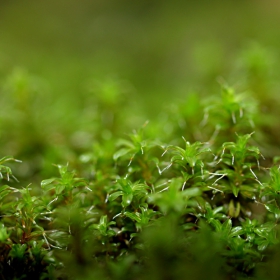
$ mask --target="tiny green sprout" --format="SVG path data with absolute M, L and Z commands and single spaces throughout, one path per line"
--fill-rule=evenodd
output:
M 10 235 L 11 234 L 7 232 L 7 228 L 3 225 L 5 224 L 0 224 L 0 244 L 6 242 L 8 239 Z
M 3 174 L 7 176 L 6 177 L 7 181 L 10 181 L 10 177 L 11 177 L 16 181 L 18 181 L 14 175 L 13 175 L 10 167 L 3 165 L 5 163 L 9 161 L 20 162 L 22 161 L 12 158 L 14 157 L 7 156 L 0 159 L 0 179 L 2 179 L 4 178 Z
M 14 244 L 12 247 L 12 248 L 9 254 L 13 259 L 23 259 L 25 256 L 27 252 L 27 244 Z
M 143 208 L 145 207 L 140 207 L 141 212 L 127 212 L 129 211 L 124 212 L 124 215 L 135 221 L 136 221 L 136 227 L 139 231 L 140 230 L 145 226 L 148 225 L 148 224 L 153 217 L 159 213 L 151 209 Z
M 240 105 L 243 98 L 244 98 L 242 94 L 236 95 L 234 89 L 230 87 L 224 85 L 222 88 L 222 103 L 224 107 L 224 108 L 231 116 L 233 123 L 236 124 L 236 112 L 239 112 L 241 118 L 243 115 L 243 109 Z
M 95 225 L 94 224 L 94 228 L 98 229 L 99 232 L 102 236 L 109 237 L 113 236 L 117 233 L 114 230 L 110 229 L 111 224 L 112 225 L 115 225 L 116 222 L 112 221 L 108 222 L 108 220 L 107 215 L 105 215 L 100 218 L 99 224 Z
M 53 199 L 58 200 L 56 199 L 60 198 L 66 199 L 66 202 L 72 199 L 73 195 L 77 194 L 76 193 L 76 189 L 82 188 L 86 191 L 88 190 L 92 191 L 87 187 L 88 184 L 86 180 L 82 178 L 78 178 L 76 177 L 76 173 L 74 171 L 70 171 L 68 170 L 68 166 L 57 165 L 60 175 L 60 177 L 56 177 L 48 179 L 42 181 L 41 184 L 42 189 L 46 190 L 46 191 L 50 192 L 53 190 L 55 190 L 56 197 Z
M 254 119 L 257 109 L 256 103 L 254 99 L 249 98 L 249 95 L 245 92 L 240 93 L 236 93 L 234 89 L 222 82 L 221 91 L 221 97 L 209 101 L 210 105 L 207 105 L 204 112 L 204 118 L 201 123 L 201 126 L 205 127 L 207 124 L 212 126 L 215 130 L 209 142 L 212 143 L 216 142 L 220 144 L 233 136 L 235 132 L 246 133 L 250 130 L 255 127 Z
M 224 212 L 224 208 L 223 206 L 217 207 L 214 210 L 208 202 L 205 202 L 204 205 L 200 205 L 201 209 L 197 214 L 197 217 L 200 218 L 205 218 L 208 223 L 214 225 L 214 226 L 216 229 L 220 229 L 222 225 L 221 226 L 220 220 L 225 219 L 226 217 L 226 215 L 222 212 Z
M 211 149 L 210 148 L 206 148 L 204 147 L 205 143 L 197 142 L 191 144 L 183 138 L 186 144 L 185 149 L 177 146 L 169 146 L 168 150 L 169 149 L 171 150 L 173 155 L 171 159 L 171 163 L 175 163 L 182 167 L 186 171 L 188 171 L 188 165 L 191 169 L 192 176 L 193 175 L 194 175 L 196 165 L 200 168 L 201 173 L 203 176 L 203 170 L 204 164 L 202 160 L 201 159 L 201 155 L 205 153 L 211 153 Z
M 201 196 L 203 190 L 198 187 L 193 187 L 187 188 L 182 191 L 184 184 L 184 178 L 173 178 L 173 179 L 165 183 L 166 187 L 155 193 L 152 193 L 148 198 L 148 202 L 158 206 L 162 212 L 164 214 L 173 212 L 178 213 L 184 213 L 187 209 L 188 204 L 191 199 Z
M 244 135 L 241 136 L 237 135 L 238 138 L 236 143 L 234 142 L 227 142 L 222 145 L 222 152 L 220 158 L 220 159 L 217 164 L 221 161 L 224 160 L 225 161 L 226 160 L 227 164 L 231 164 L 231 165 L 244 163 L 244 160 L 249 157 L 254 157 L 257 161 L 258 166 L 260 165 L 259 164 L 258 160 L 261 155 L 262 157 L 262 155 L 257 147 L 252 146 L 248 146 L 247 143 L 251 136 L 254 132 L 253 133 Z M 231 158 L 231 162 L 228 161 L 229 157 L 225 154 L 225 150 L 228 150 L 230 154 Z M 226 159 L 224 159 L 223 159 L 224 155 Z
M 270 175 L 271 179 L 269 184 L 268 186 L 273 192 L 275 196 L 278 196 L 280 193 L 280 169 L 279 171 L 280 166 L 274 166 L 270 168 Z
M 147 196 L 149 187 L 146 185 L 138 182 L 132 183 L 129 179 L 125 178 L 121 178 L 117 179 L 117 191 L 112 193 L 109 197 L 109 201 L 112 201 L 116 199 L 120 196 L 122 196 L 122 206 L 125 208 L 129 206 L 132 202 L 134 198 L 138 198 L 138 200 L 142 198 L 143 197 Z
M 260 170 L 259 161 L 259 157 L 262 156 L 258 148 L 247 144 L 252 134 L 248 134 L 241 136 L 237 135 L 237 142 L 226 142 L 222 145 L 222 149 L 220 151 L 220 159 L 216 163 L 216 168 L 215 172 L 209 173 L 208 181 L 214 178 L 214 181 L 211 186 L 221 191 L 226 193 L 228 192 L 233 193 L 236 198 L 237 198 L 240 192 L 244 196 L 251 198 L 255 197 L 255 195 L 259 188 L 253 187 L 251 181 L 256 181 L 261 188 L 263 185 L 256 173 L 255 169 L 258 168 L 258 172 Z M 231 216 L 235 216 L 238 214 L 231 211 Z M 215 160 L 218 158 L 216 156 Z
M 251 246 L 256 245 L 259 251 L 264 251 L 269 245 L 276 244 L 279 242 L 276 237 L 275 223 L 271 222 L 267 222 L 260 225 L 258 221 L 254 220 L 247 219 L 242 223 L 243 233 L 246 239 Z
M 14 189 L 7 185 L 2 185 L 4 186 L 0 186 L 0 198 L 1 200 L 5 198 L 4 197 L 12 193 L 13 191 L 14 193 Z
M 136 155 L 143 155 L 144 153 L 144 148 L 149 145 L 147 145 L 147 141 L 143 139 L 143 135 L 144 129 L 148 123 L 148 121 L 137 131 L 135 131 L 131 134 L 129 134 L 129 140 L 123 139 L 119 140 L 117 144 L 118 147 L 124 147 L 120 149 L 113 155 L 113 157 L 115 161 L 124 156 L 129 157 L 129 161 L 128 166 L 130 166 L 133 160 Z
M 270 212 L 274 214 L 277 219 L 280 217 L 280 173 L 279 166 L 272 166 L 270 169 L 270 181 L 265 184 L 264 185 L 261 196 L 265 202 L 264 207 Z

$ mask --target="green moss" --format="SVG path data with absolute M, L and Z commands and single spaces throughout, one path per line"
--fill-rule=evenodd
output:
M 1 218 L 0 231 L 1 275 L 3 279 L 124 279 L 254 279 L 264 279 L 269 272 L 271 279 L 278 279 L 277 265 L 279 242 L 278 238 L 280 209 L 279 193 L 280 189 L 278 121 L 277 99 L 272 105 L 273 90 L 261 98 L 258 93 L 234 89 L 223 82 L 220 94 L 211 94 L 205 99 L 194 93 L 164 109 L 158 117 L 147 123 L 144 112 L 141 120 L 135 113 L 123 82 L 110 80 L 96 86 L 97 94 L 84 95 L 79 102 L 62 100 L 60 105 L 56 105 L 57 99 L 39 95 L 41 83 L 27 72 L 15 70 L 3 85 L 1 99 L 4 105 L 1 114 L 2 149 L 20 159 L 22 163 L 16 163 L 14 157 L 3 157 L 0 161 L 0 212 Z M 267 71 L 265 63 L 256 63 L 252 74 L 249 56 L 243 66 L 253 75 Z M 43 99 L 54 108 L 44 108 L 40 105 Z M 250 87 L 252 81 L 243 79 L 243 87 Z M 264 117 L 262 103 L 270 107 Z M 17 127 L 10 129 L 15 122 Z M 271 135 L 266 131 L 275 131 Z

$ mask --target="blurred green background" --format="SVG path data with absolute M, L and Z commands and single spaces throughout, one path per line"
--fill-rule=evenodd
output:
M 231 85 L 252 90 L 260 99 L 264 95 L 269 95 L 271 99 L 266 105 L 277 110 L 275 100 L 277 96 L 278 80 L 277 64 L 280 45 L 280 2 L 276 0 L 183 1 L 149 1 L 59 0 L 38 1 L 32 0 L 1 0 L 0 5 L 0 146 L 0 155 L 12 155 L 24 161 L 17 170 L 17 176 L 26 180 L 32 176 L 35 181 L 47 176 L 52 172 L 51 163 L 68 162 L 75 162 L 77 155 L 87 151 L 95 141 L 109 141 L 114 136 L 121 136 L 140 126 L 148 119 L 152 122 L 164 117 L 161 113 L 171 104 L 184 101 L 191 92 L 202 99 L 206 96 L 219 92 L 219 80 L 226 80 Z

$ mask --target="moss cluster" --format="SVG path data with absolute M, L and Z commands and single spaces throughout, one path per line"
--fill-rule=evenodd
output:
M 67 100 L 67 106 L 54 110 L 56 104 L 44 94 L 41 83 L 23 71 L 16 70 L 3 84 L 1 99 L 6 104 L 1 113 L 1 143 L 3 150 L 13 154 L 21 163 L 9 156 L 0 159 L 1 186 L 0 191 L 0 269 L 2 279 L 180 279 L 269 279 L 280 279 L 277 267 L 279 244 L 278 238 L 280 209 L 279 131 L 273 78 L 264 75 L 265 64 L 251 65 L 247 54 L 243 67 L 242 80 L 244 90 L 236 90 L 222 82 L 221 92 L 206 97 L 195 93 L 187 95 L 185 99 L 166 108 L 157 118 L 138 126 L 131 134 L 122 135 L 142 120 L 135 113 L 126 85 L 122 82 L 110 80 L 94 86 L 95 94 L 81 100 L 82 110 L 71 110 L 71 100 Z M 52 106 L 53 113 L 49 115 L 48 106 Z M 260 95 L 264 89 L 267 93 L 266 97 Z M 11 124 L 16 124 L 15 120 L 20 120 L 16 127 Z

